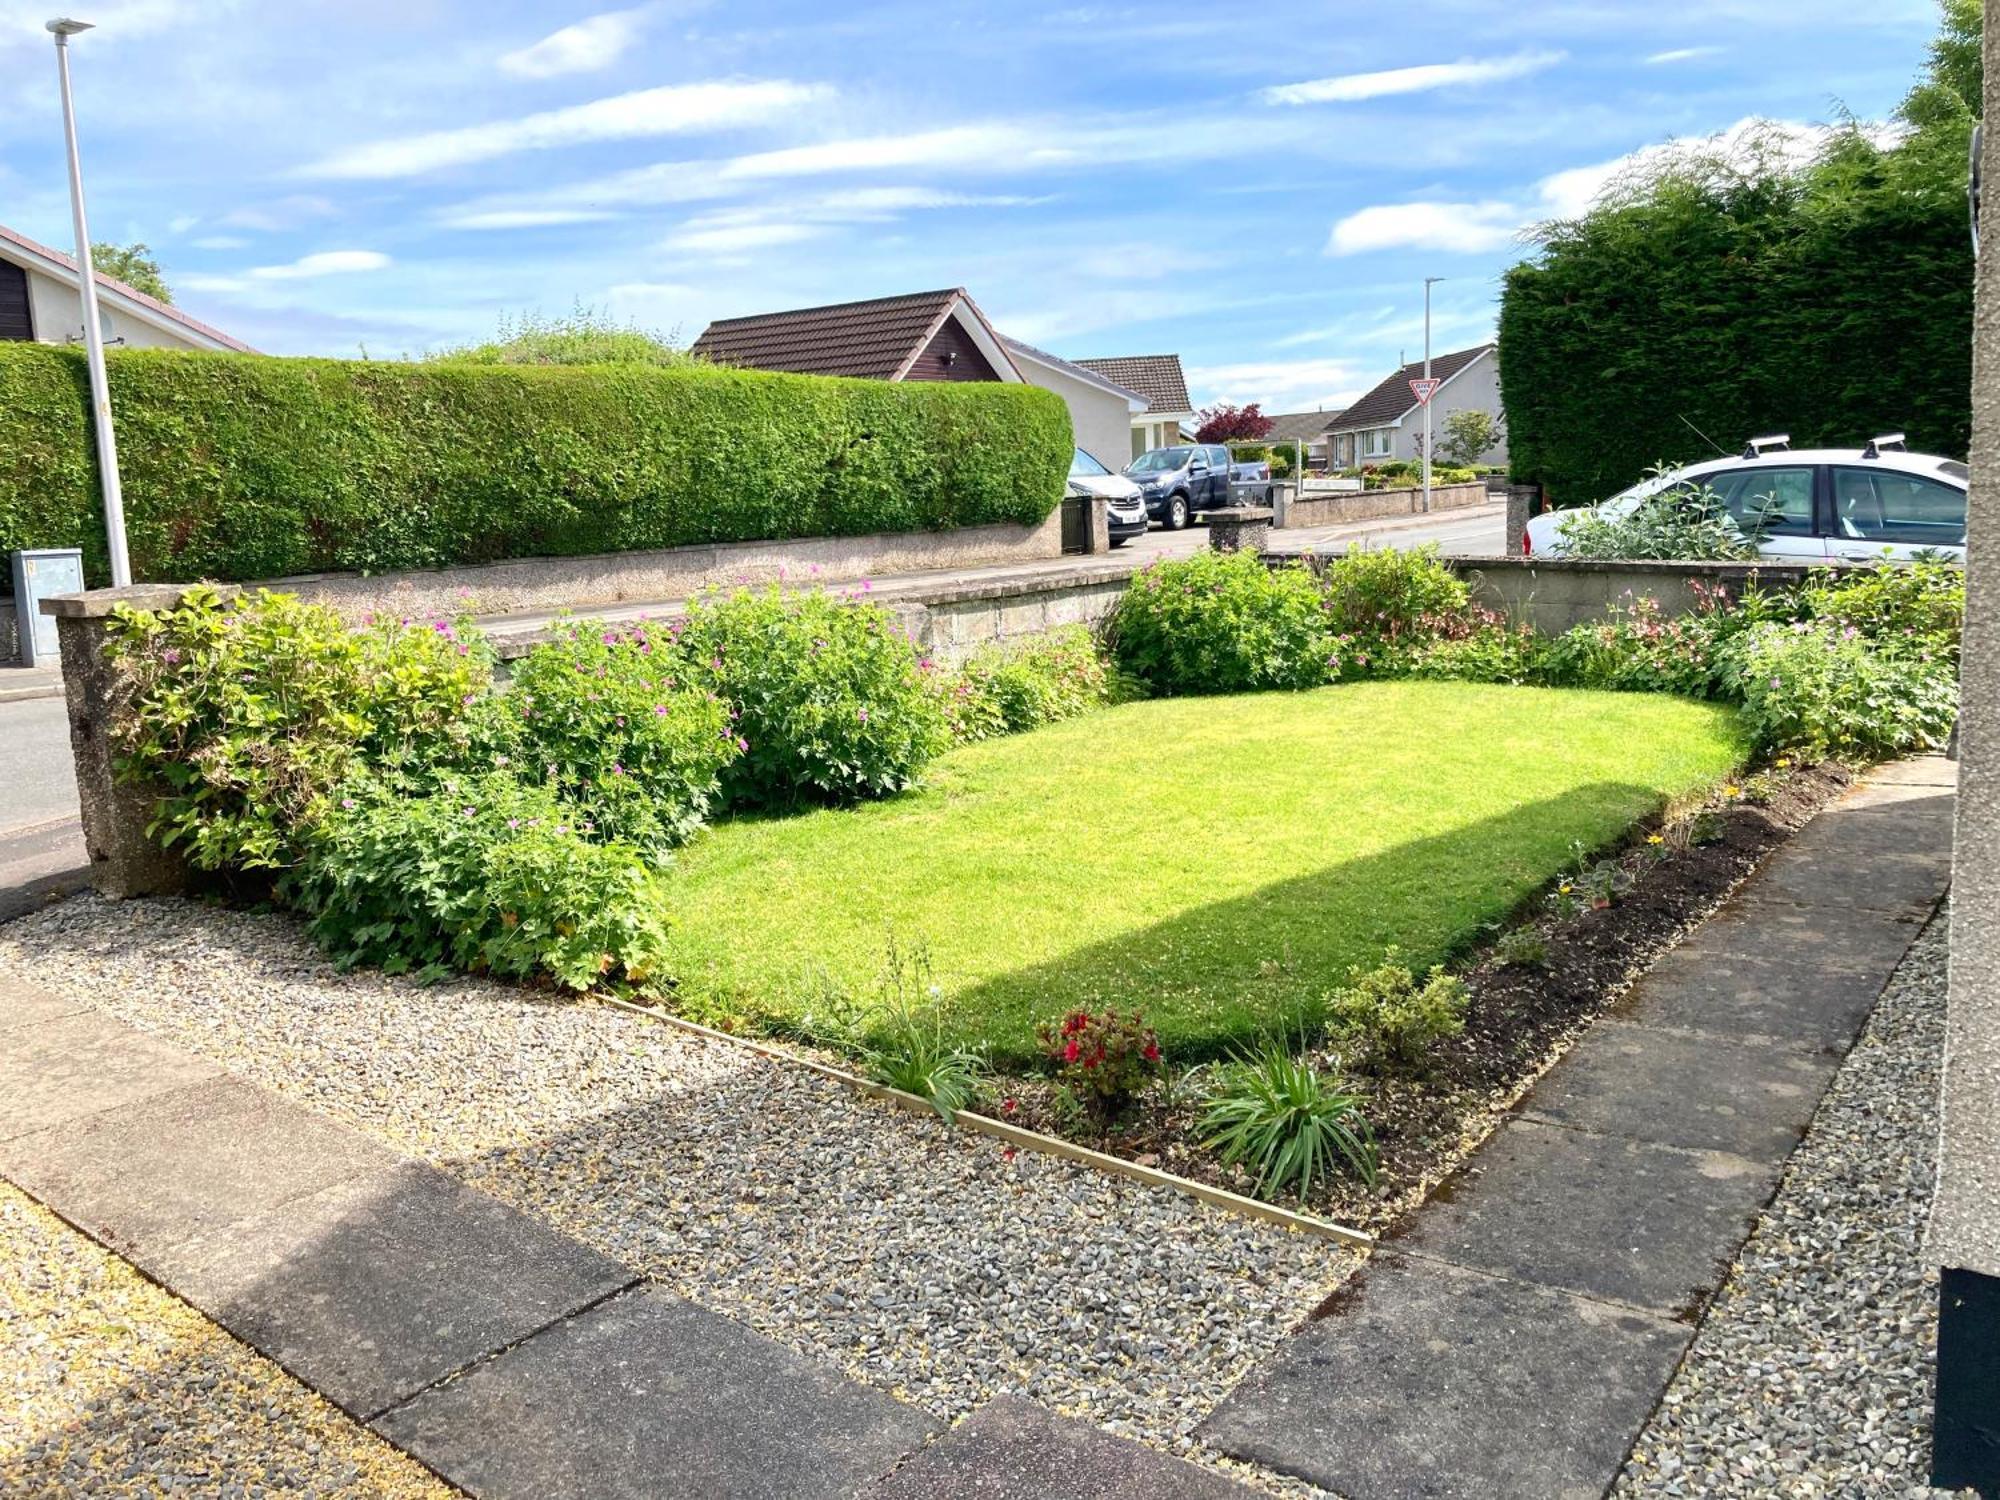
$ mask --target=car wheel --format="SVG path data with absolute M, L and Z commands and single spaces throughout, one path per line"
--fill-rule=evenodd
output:
M 1185 496 L 1175 495 L 1169 500 L 1166 515 L 1166 528 L 1173 531 L 1185 529 L 1189 522 L 1190 516 L 1189 502 Z

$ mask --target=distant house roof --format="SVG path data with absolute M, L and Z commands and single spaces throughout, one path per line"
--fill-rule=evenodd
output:
M 1106 392 L 1124 398 L 1134 413 L 1148 411 L 1150 403 L 1144 395 L 1120 384 L 1089 368 L 1002 334 L 1001 341 L 1017 361 L 1024 360 L 1060 371 Z
M 182 336 L 230 352 L 255 352 L 250 346 L 99 270 L 93 274 L 101 296 L 108 293 L 114 305 L 131 315 L 156 326 L 165 325 Z M 0 257 L 24 260 L 29 266 L 73 287 L 81 283 L 76 263 L 70 255 L 38 242 L 0 224 Z M 6 254 L 10 248 L 19 256 Z
M 1408 381 L 1424 376 L 1423 360 L 1404 365 L 1353 404 L 1331 425 L 1342 432 L 1394 424 L 1418 406 Z M 1496 346 L 1489 343 L 1467 349 L 1433 356 L 1431 362 L 1432 377 L 1447 382 L 1482 357 L 1493 352 Z
M 1271 431 L 1263 441 L 1276 443 L 1313 442 L 1325 435 L 1328 430 L 1344 417 L 1343 411 L 1322 411 L 1271 415 L 1268 419 L 1272 424 Z
M 1079 359 L 1074 363 L 1144 397 L 1152 411 L 1164 414 L 1193 412 L 1178 354 Z
M 947 321 L 957 314 L 1003 380 L 1020 378 L 998 336 L 962 287 L 725 319 L 711 323 L 691 347 L 693 353 L 720 363 L 766 370 L 892 380 L 901 379 Z

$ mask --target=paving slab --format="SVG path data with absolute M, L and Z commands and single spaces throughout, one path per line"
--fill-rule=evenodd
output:
M 856 1500 L 1137 1500 L 1253 1500 L 1256 1491 L 1131 1440 L 1105 1433 L 1087 1422 L 1056 1415 L 1026 1398 L 1002 1395 L 901 1464 L 891 1475 L 863 1489 Z
M 387 1148 L 241 1080 L 221 1078 L 160 1094 L 0 1143 L 0 1173 L 107 1245 L 146 1267 L 164 1250 L 357 1176 L 394 1167 L 400 1159 Z
M 1750 900 L 1781 900 L 1844 912 L 1861 911 L 1909 916 L 1920 922 L 1943 895 L 1951 877 L 1951 841 L 1948 829 L 1931 833 L 1913 832 L 1910 819 L 1862 810 L 1825 813 L 1792 838 L 1782 859 L 1771 861 L 1743 887 L 1742 896 Z
M 1830 1053 L 1757 1040 L 1670 1031 L 1601 1019 L 1532 1090 L 1519 1107 L 1527 1118 L 1695 1150 L 1728 1152 L 1775 1166 L 1782 1165 L 1799 1142 L 1838 1063 Z
M 1877 994 L 1918 934 L 1928 912 L 1883 913 L 1834 905 L 1831 897 L 1811 907 L 1780 898 L 1760 898 L 1753 882 L 1675 950 L 1702 960 L 1779 957 L 1806 965 L 1819 972 L 1865 973 L 1875 978 Z
M 1352 1500 L 1600 1500 L 1675 1367 L 1693 1329 L 1654 1316 L 1435 1262 L 1414 1262 L 1383 1252 L 1342 1290 L 1336 1311 L 1296 1335 L 1278 1359 L 1257 1369 L 1197 1431 L 1202 1441 L 1223 1452 L 1301 1477 Z
M 1882 764 L 1868 772 L 1864 783 L 1868 785 L 1917 785 L 1955 788 L 1958 780 L 1958 762 L 1944 756 L 1920 756 Z
M 0 1030 L 0 1140 L 40 1130 L 220 1075 L 223 1070 L 103 1014 L 86 1012 Z
M 65 1016 L 84 1013 L 90 1009 L 85 1003 L 55 995 L 8 975 L 0 975 L 0 1030 L 35 1024 Z
M 1664 1315 L 1691 1315 L 1713 1291 L 1776 1185 L 1781 1167 L 1720 1152 L 1694 1152 L 1514 1118 L 1491 1137 L 1468 1166 L 1446 1182 L 1396 1239 L 1399 1248 L 1547 1286 L 1647 1308 Z
M 353 1178 L 191 1241 L 160 1248 L 142 1267 L 175 1292 L 350 1412 L 366 1418 L 489 1352 L 518 1340 L 632 1282 L 629 1270 L 428 1166 L 408 1163 Z
M 1643 1025 L 1699 1029 L 1718 1035 L 1771 1038 L 1838 1056 L 1846 1051 L 1879 998 L 1889 969 L 1820 969 L 1806 956 L 1781 952 L 1774 956 L 1715 953 L 1699 934 L 1661 957 L 1610 1010 L 1611 1017 Z
M 375 1428 L 451 1481 L 486 1500 L 551 1500 L 562 1495 L 607 1500 L 695 1500 L 844 1500 L 923 1442 L 937 1426 L 929 1416 L 727 1319 L 650 1286 L 614 1297 L 381 1416 Z

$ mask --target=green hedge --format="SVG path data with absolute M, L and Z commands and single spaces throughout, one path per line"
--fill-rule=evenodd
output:
M 698 543 L 1041 522 L 1060 501 L 1072 443 L 1067 410 L 1056 395 L 1031 387 L 988 383 L 884 383 L 710 368 L 524 367 L 389 363 L 119 349 L 109 359 L 133 571 L 139 580 L 248 580 L 327 570 L 384 570 L 525 557 L 648 549 Z M 0 345 L 0 547 L 82 545 L 92 581 L 106 578 L 84 360 L 76 350 Z

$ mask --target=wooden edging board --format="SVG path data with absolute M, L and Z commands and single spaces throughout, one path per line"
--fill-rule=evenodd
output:
M 959 1111 L 954 1118 L 958 1125 L 1030 1150 L 1083 1164 L 1104 1172 L 1175 1191 L 1233 1213 L 1266 1221 L 1299 1232 L 1365 1249 L 1374 1247 L 1374 1237 L 1367 1232 L 1269 1204 L 970 1111 Z M 868 1096 L 889 1101 L 915 1113 L 936 1115 L 935 1106 L 921 1097 L 869 1080 L 783 1047 L 718 1030 L 653 1007 L 609 997 L 602 1003 L 706 1038 L 743 1048 L 765 1057 L 812 1071 Z

